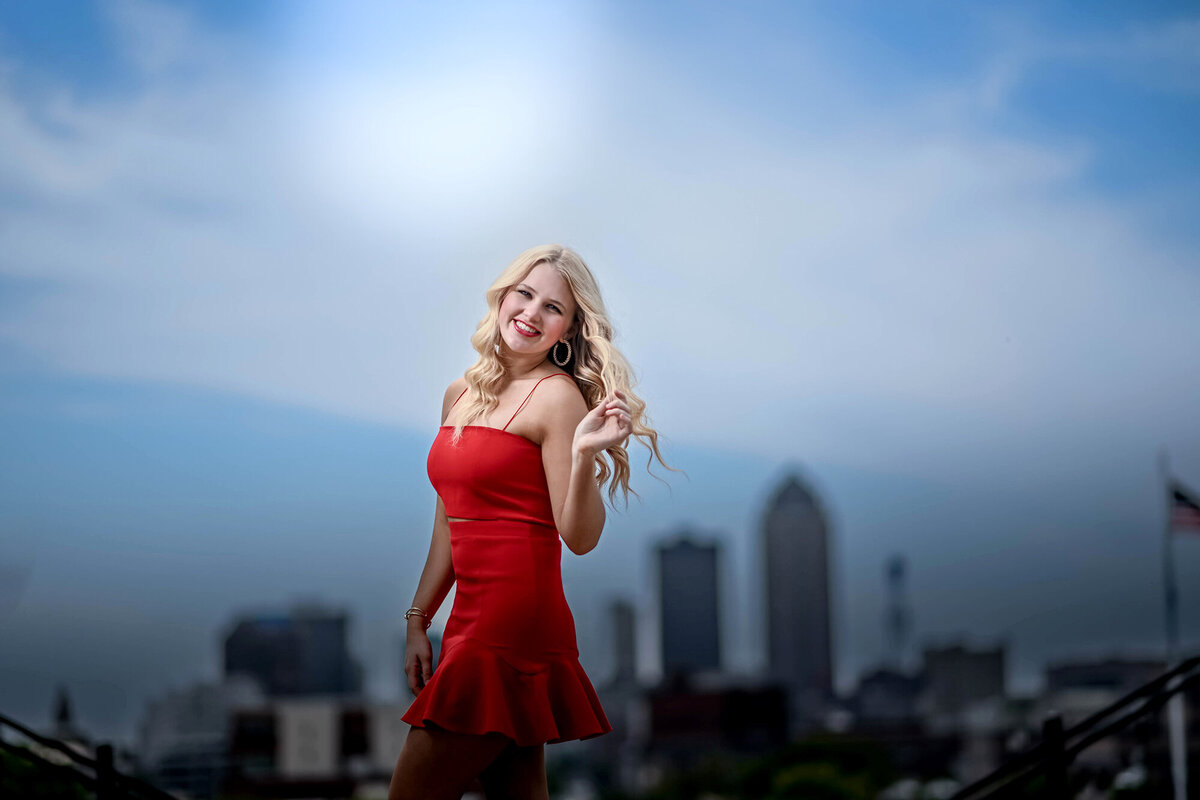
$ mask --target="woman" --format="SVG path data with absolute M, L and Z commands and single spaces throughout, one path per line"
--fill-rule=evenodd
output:
M 457 798 L 478 779 L 488 797 L 548 798 L 543 744 L 598 736 L 612 729 L 579 661 L 573 619 L 564 596 L 560 571 L 561 544 L 580 556 L 597 546 L 606 518 L 601 489 L 607 483 L 610 504 L 619 490 L 628 497 L 630 469 L 624 445 L 631 434 L 640 437 L 662 464 L 655 430 L 646 423 L 644 402 L 633 393 L 630 366 L 612 343 L 613 334 L 595 279 L 582 259 L 567 247 L 548 245 L 529 249 L 514 260 L 486 293 L 488 311 L 471 340 L 480 360 L 445 390 L 439 431 L 429 454 L 428 471 L 438 497 L 428 557 L 407 620 L 405 671 L 416 699 L 402 718 L 412 726 L 393 774 L 388 798 Z M 458 587 L 435 672 L 426 627 L 456 579 Z

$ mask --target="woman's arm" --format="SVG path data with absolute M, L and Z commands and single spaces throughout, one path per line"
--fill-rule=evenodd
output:
M 412 605 L 419 607 L 428 616 L 412 615 L 407 622 L 404 671 L 407 677 L 410 689 L 415 696 L 432 676 L 433 668 L 432 647 L 427 634 L 427 621 L 432 619 L 455 580 L 450 554 L 449 526 L 440 496 L 436 504 L 435 519 L 430 547 L 425 564 Z
M 405 670 L 412 693 L 417 694 L 432 674 L 432 651 L 426 631 L 427 623 L 433 617 L 448 593 L 455 580 L 451 556 L 449 524 L 442 499 L 437 497 L 434 523 L 429 550 L 412 604 L 425 612 L 427 616 L 412 615 L 407 622 Z M 444 397 L 441 418 L 444 423 L 449 410 L 465 386 L 465 380 L 460 378 L 449 386 Z
M 605 523 L 606 513 L 595 474 L 597 453 L 626 439 L 631 431 L 626 401 L 611 395 L 589 412 L 578 388 L 559 381 L 552 381 L 546 385 L 556 384 L 553 397 L 546 397 L 547 414 L 542 444 L 543 461 L 556 526 L 563 541 L 574 554 L 581 555 L 591 551 L 597 545 Z
M 455 581 L 451 557 L 449 525 L 442 500 L 439 496 L 436 503 L 435 517 L 431 541 L 427 557 L 412 604 L 426 612 L 431 620 Z M 408 620 L 410 627 L 422 621 L 415 615 Z

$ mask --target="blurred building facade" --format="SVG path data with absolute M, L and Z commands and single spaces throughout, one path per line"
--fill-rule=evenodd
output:
M 407 705 L 361 703 L 351 698 L 325 697 L 278 698 L 256 707 L 245 707 L 234 712 L 229 720 L 228 764 L 223 792 L 237 796 L 314 797 L 386 796 L 388 783 L 409 726 L 400 719 Z
M 903 555 L 895 554 L 887 560 L 884 571 L 887 602 L 884 620 L 886 646 L 885 657 L 885 664 L 893 670 L 900 671 L 905 668 L 912 625 L 912 614 L 908 598 L 907 585 L 907 561 Z
M 1160 659 L 1111 657 L 1099 660 L 1074 660 L 1051 663 L 1045 667 L 1045 689 L 1047 693 L 1075 690 L 1102 690 L 1120 696 L 1156 678 L 1166 670 L 1166 663 Z
M 614 667 L 608 683 L 619 685 L 631 685 L 636 683 L 637 660 L 636 641 L 636 616 L 634 606 L 626 599 L 616 599 L 610 603 L 609 610 L 613 649 Z
M 681 675 L 677 680 L 665 683 L 646 692 L 646 724 L 643 756 L 647 760 L 682 768 L 716 751 L 747 754 L 767 752 L 788 742 L 788 724 L 786 694 L 782 686 L 737 680 L 727 675 L 694 682 Z
M 860 678 L 852 704 L 858 728 L 869 730 L 879 730 L 904 729 L 912 727 L 917 721 L 917 704 L 922 684 L 922 676 L 909 674 L 887 667 L 880 667 L 865 674 Z
M 716 542 L 700 542 L 692 531 L 684 530 L 671 541 L 657 545 L 662 666 L 664 676 L 719 670 L 721 666 L 719 566 L 720 549 Z
M 244 675 L 216 684 L 200 682 L 182 689 L 170 691 L 166 695 L 147 704 L 139 730 L 138 751 L 140 771 L 157 786 L 190 797 L 202 798 L 218 796 L 227 773 L 230 742 L 230 717 L 240 708 L 258 706 L 266 700 L 257 682 Z
M 238 619 L 224 641 L 224 674 L 228 679 L 241 674 L 254 678 L 267 696 L 312 695 L 354 695 L 362 690 L 361 668 L 348 651 L 348 616 L 346 612 L 317 605 L 300 605 L 285 615 L 253 615 Z
M 830 533 L 827 517 L 814 492 L 794 475 L 789 475 L 772 494 L 767 505 L 762 527 L 765 575 L 768 671 L 770 678 L 786 686 L 790 695 L 791 727 L 800 730 L 817 726 L 833 696 L 833 664 L 831 628 Z
M 923 651 L 922 690 L 919 705 L 926 724 L 935 729 L 954 729 L 961 726 L 960 716 L 976 703 L 1005 698 L 1006 682 L 1006 647 L 1002 642 L 993 647 L 974 648 L 962 643 L 926 646 Z
M 218 684 L 200 683 L 172 692 L 147 704 L 139 732 L 139 771 L 158 786 L 186 797 L 205 798 L 229 795 L 292 797 L 348 796 L 369 783 L 383 794 L 408 727 L 400 719 L 405 706 L 365 703 L 361 697 L 361 669 L 350 654 L 347 641 L 349 614 L 322 606 L 309 604 L 294 606 L 288 614 L 255 614 L 236 617 L 223 641 L 224 680 Z

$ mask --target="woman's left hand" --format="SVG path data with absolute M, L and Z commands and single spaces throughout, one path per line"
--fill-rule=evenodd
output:
M 574 436 L 573 449 L 594 455 L 625 441 L 632 432 L 632 423 L 629 408 L 623 392 L 615 391 L 607 396 L 580 421 Z

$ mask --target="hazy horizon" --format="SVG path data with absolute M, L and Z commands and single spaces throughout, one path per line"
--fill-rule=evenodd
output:
M 1200 15 L 1188 4 L 1052 3 L 895 5 L 580 2 L 430 7 L 365 2 L 264 4 L 155 0 L 81 4 L 51 0 L 0 7 L 0 598 L 0 711 L 42 726 L 59 682 L 71 690 L 80 724 L 101 736 L 130 735 L 147 699 L 217 672 L 219 634 L 239 611 L 314 597 L 354 612 L 353 646 L 377 698 L 399 698 L 399 615 L 411 600 L 427 546 L 434 497 L 423 468 L 444 387 L 468 367 L 486 286 L 524 248 L 551 240 L 574 246 L 591 264 L 668 456 L 691 480 L 659 470 L 670 490 L 641 472 L 645 451 L 632 448 L 638 502 L 611 520 L 596 551 L 563 561 L 584 664 L 598 682 L 606 675 L 605 604 L 616 594 L 635 600 L 645 676 L 655 664 L 652 544 L 687 524 L 724 543 L 726 664 L 745 672 L 762 662 L 756 528 L 768 493 L 793 468 L 819 492 L 832 518 L 838 683 L 844 688 L 882 655 L 883 567 L 893 553 L 907 556 L 915 640 L 1010 641 L 1013 689 L 1034 688 L 1044 659 L 1162 652 L 1163 493 L 1155 460 L 1165 447 L 1176 477 L 1200 492 L 1200 268 L 1194 209 L 1200 205 Z M 1200 641 L 1200 536 L 1176 540 L 1184 645 Z
M 408 701 L 399 684 L 402 611 L 412 598 L 428 544 L 434 494 L 423 472 L 433 431 L 410 431 L 189 387 L 84 379 L 20 370 L 7 361 L 2 391 L 6 457 L 4 591 L 0 598 L 0 623 L 5 633 L 0 709 L 32 725 L 48 725 L 56 685 L 68 686 L 80 725 L 104 737 L 132 737 L 146 701 L 194 681 L 219 679 L 221 638 L 239 614 L 284 610 L 297 601 L 318 601 L 351 613 L 351 652 L 364 664 L 366 694 L 375 701 Z M 653 546 L 686 530 L 722 544 L 722 656 L 729 670 L 752 675 L 764 664 L 759 520 L 769 495 L 786 475 L 796 473 L 817 492 L 832 522 L 835 666 L 842 691 L 883 658 L 884 563 L 893 552 L 907 557 L 914 624 L 908 666 L 915 666 L 920 645 L 958 640 L 980 647 L 1008 641 L 1010 689 L 1024 693 L 1037 687 L 1044 661 L 1117 655 L 1158 657 L 1162 653 L 1159 529 L 1154 523 L 1153 468 L 1134 464 L 1124 475 L 1060 498 L 1058 487 L 990 484 L 966 479 L 939 484 L 885 473 L 678 444 L 664 441 L 668 461 L 689 471 L 688 480 L 656 470 L 672 483 L 669 491 L 644 473 L 644 448 L 633 450 L 635 497 L 626 512 L 612 512 L 598 549 L 581 558 L 564 551 L 564 580 L 579 632 L 581 659 L 596 683 L 611 669 L 606 605 L 617 596 L 633 601 L 638 616 L 640 677 L 649 681 L 657 675 L 657 620 Z M 1184 641 L 1194 648 L 1200 629 L 1189 589 L 1200 577 L 1195 536 L 1177 541 L 1184 598 Z M 1054 533 L 1053 551 L 1038 540 Z M 452 594 L 436 619 L 443 625 Z M 1097 507 L 1078 507 L 1092 493 Z

